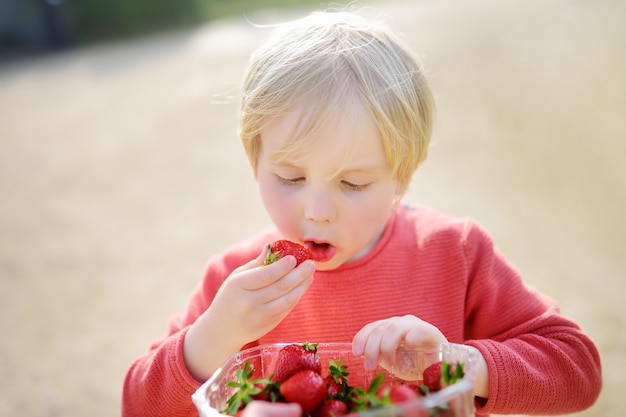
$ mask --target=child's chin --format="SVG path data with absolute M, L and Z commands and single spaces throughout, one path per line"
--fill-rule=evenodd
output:
M 316 262 L 316 271 L 330 271 L 335 269 L 339 267 L 341 265 L 339 264 L 335 264 L 334 262 L 330 262 L 322 263 Z

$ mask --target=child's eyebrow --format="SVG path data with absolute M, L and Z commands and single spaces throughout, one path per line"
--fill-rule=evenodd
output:
M 338 171 L 344 173 L 378 173 L 387 171 L 387 166 L 379 163 L 375 163 L 367 165 L 360 165 L 352 167 L 348 166 L 343 168 Z
M 383 172 L 386 171 L 386 167 L 379 164 L 374 164 L 368 165 L 341 168 L 336 171 L 338 174 L 355 173 L 366 173 L 366 174 Z M 296 164 L 290 162 L 280 161 L 276 161 L 272 164 L 275 166 L 292 169 L 303 169 L 303 167 Z
M 388 170 L 384 167 L 379 165 L 367 165 L 369 166 L 349 167 L 344 169 L 340 169 L 334 172 L 331 176 L 331 178 L 354 175 L 359 176 L 363 176 L 363 178 L 374 178 L 379 176 L 386 175 Z
M 291 162 L 282 160 L 274 159 L 272 161 L 271 159 L 271 164 L 276 167 L 291 169 L 302 169 L 303 167 Z

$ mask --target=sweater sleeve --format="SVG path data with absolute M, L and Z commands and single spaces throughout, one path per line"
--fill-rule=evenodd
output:
M 599 395 L 602 383 L 600 358 L 596 346 L 574 321 L 560 314 L 557 303 L 524 284 L 519 275 L 493 246 L 492 241 L 485 231 L 470 221 L 466 241 L 466 254 L 470 280 L 468 288 L 466 319 L 466 344 L 476 347 L 486 360 L 489 374 L 489 399 L 476 401 L 477 414 L 563 414 L 576 412 L 590 407 Z
M 183 343 L 188 327 L 186 327 L 162 340 L 154 343 L 146 354 L 136 359 L 127 372 L 123 387 L 122 412 L 122 417 L 163 416 L 197 416 L 197 411 L 190 399 L 192 394 L 202 385 L 190 375 L 185 365 L 183 357 Z
M 152 343 L 147 352 L 135 359 L 128 369 L 124 382 L 122 396 L 122 417 L 195 416 L 199 414 L 191 399 L 191 395 L 201 386 L 202 381 L 198 381 L 189 373 L 184 360 L 183 349 L 185 336 L 190 327 L 209 306 L 222 283 L 234 269 L 254 258 L 265 244 L 275 238 L 273 234 L 264 233 L 214 256 L 208 261 L 203 280 L 198 285 L 191 295 L 185 312 L 171 319 L 167 336 Z
M 191 395 L 199 388 L 202 382 L 192 377 L 185 364 L 183 350 L 185 336 L 190 327 L 209 306 L 221 282 L 234 268 L 222 260 L 209 261 L 204 278 L 191 295 L 185 313 L 175 316 L 170 320 L 168 333 L 166 337 L 152 343 L 147 352 L 134 360 L 128 370 L 124 382 L 122 397 L 122 417 L 133 417 L 184 416 L 195 417 L 199 414 L 191 399 Z

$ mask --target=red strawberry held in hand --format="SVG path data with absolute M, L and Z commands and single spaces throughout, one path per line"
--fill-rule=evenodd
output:
M 286 240 L 279 240 L 268 246 L 268 253 L 264 261 L 265 265 L 271 264 L 288 255 L 293 255 L 296 259 L 296 266 L 308 259 L 312 259 L 312 253 L 304 246 L 294 242 Z
M 303 414 L 308 414 L 314 411 L 324 399 L 326 395 L 326 385 L 322 376 L 318 372 L 308 369 L 296 373 L 283 382 L 280 386 L 280 392 L 287 402 L 295 402 L 301 405 Z
M 317 344 L 304 343 L 302 344 L 293 344 L 283 347 L 278 353 L 274 372 L 273 381 L 278 382 L 283 382 L 296 373 L 303 370 L 311 370 L 321 375 L 321 361 L 317 351 Z

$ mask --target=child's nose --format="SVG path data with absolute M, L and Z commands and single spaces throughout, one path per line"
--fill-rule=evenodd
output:
M 320 223 L 329 223 L 335 220 L 337 213 L 330 194 L 321 190 L 312 190 L 308 196 L 305 208 L 305 215 L 307 220 Z

